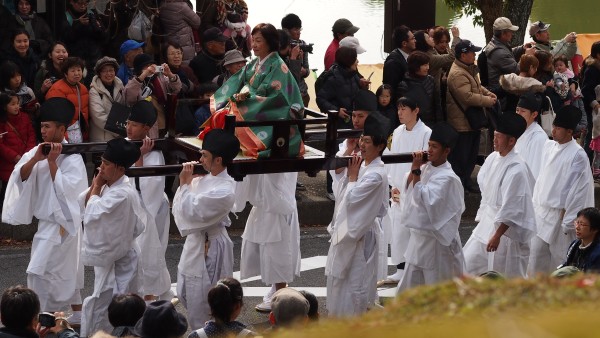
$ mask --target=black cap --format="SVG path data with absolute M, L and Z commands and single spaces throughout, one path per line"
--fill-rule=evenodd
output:
M 134 60 L 134 68 L 135 74 L 140 74 L 147 65 L 155 64 L 154 63 L 153 57 L 148 54 L 144 54 L 144 53 L 136 56 Z
M 159 300 L 148 304 L 142 317 L 135 326 L 134 332 L 137 337 L 152 338 L 180 337 L 187 331 L 188 325 L 187 321 L 184 315 L 178 313 L 174 306 L 170 301 L 164 300 Z
M 496 131 L 500 133 L 508 135 L 513 137 L 518 138 L 524 133 L 527 127 L 527 122 L 522 116 L 512 112 L 506 112 L 498 117 Z
M 377 97 L 374 93 L 369 90 L 364 89 L 360 89 L 354 98 L 353 106 L 353 110 L 368 111 L 368 112 L 377 111 L 378 107 L 377 104 Z
M 157 119 L 157 114 L 156 110 L 151 102 L 144 100 L 140 100 L 132 106 L 130 115 L 127 120 L 135 122 L 142 123 L 148 126 L 153 126 Z
M 202 149 L 210 152 L 213 156 L 222 157 L 224 164 L 228 164 L 236 157 L 240 150 L 240 143 L 235 135 L 222 129 L 213 129 L 206 134 L 203 140 Z
M 45 122 L 50 121 L 59 123 L 69 127 L 75 115 L 75 107 L 73 103 L 66 98 L 58 97 L 54 97 L 48 99 L 43 102 L 40 108 L 40 122 Z
M 452 148 L 454 147 L 457 141 L 459 135 L 455 128 L 449 124 L 445 122 L 440 122 L 433 126 L 432 131 L 430 138 L 431 141 L 435 141 L 441 144 L 442 146 Z
M 459 58 L 462 53 L 475 52 L 479 52 L 483 48 L 475 46 L 470 40 L 461 40 L 455 47 L 455 54 L 456 58 Z
M 533 112 L 535 111 L 540 112 L 542 104 L 542 98 L 540 95 L 536 94 L 533 92 L 529 91 L 520 96 L 517 106 L 521 108 L 531 110 L 529 111 Z
M 561 127 L 567 129 L 575 130 L 582 117 L 582 113 L 580 109 L 571 105 L 561 107 L 556 113 L 556 116 L 553 122 L 553 126 Z
M 215 26 L 204 31 L 203 36 L 203 43 L 208 43 L 209 41 L 213 41 L 224 42 L 228 40 L 228 38 L 224 36 L 221 30 Z
M 364 124 L 363 135 L 365 136 L 380 137 L 384 139 L 388 139 L 390 128 L 390 120 L 378 112 L 372 112 L 366 117 Z
M 350 20 L 343 18 L 336 20 L 332 28 L 332 32 L 340 34 L 355 34 L 359 29 L 359 27 L 354 26 L 350 21 Z
M 126 168 L 128 168 L 132 165 L 138 160 L 141 155 L 139 147 L 133 143 L 128 141 L 123 138 L 117 138 L 108 141 L 106 150 L 102 156 L 102 158 L 119 166 Z

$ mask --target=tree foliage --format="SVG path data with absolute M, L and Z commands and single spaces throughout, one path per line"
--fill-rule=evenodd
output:
M 474 24 L 483 26 L 485 32 L 486 40 L 490 40 L 493 34 L 492 29 L 493 23 L 495 19 L 501 16 L 508 17 L 514 25 L 519 26 L 519 31 L 515 33 L 514 41 L 518 44 L 522 43 L 527 29 L 527 24 L 531 11 L 534 0 L 445 0 L 446 5 L 450 8 L 461 13 L 474 17 Z

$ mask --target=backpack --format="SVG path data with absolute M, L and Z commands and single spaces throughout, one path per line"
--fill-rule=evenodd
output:
M 138 9 L 134 16 L 128 29 L 128 38 L 139 41 L 146 41 L 146 39 L 152 35 L 152 22 L 142 11 Z
M 330 70 L 324 70 L 317 78 L 314 85 L 315 89 L 315 94 L 319 94 L 318 93 L 328 79 L 332 76 L 333 76 L 333 68 L 338 66 L 334 64 L 328 69 Z
M 477 59 L 477 65 L 479 69 L 480 79 L 481 84 L 485 87 L 487 87 L 489 83 L 488 67 L 487 62 L 487 57 L 486 52 L 484 49 L 479 55 Z

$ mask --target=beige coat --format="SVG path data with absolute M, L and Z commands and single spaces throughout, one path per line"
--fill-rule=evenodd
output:
M 104 142 L 118 137 L 120 135 L 104 130 L 105 125 L 112 106 L 113 102 L 124 103 L 124 98 L 123 94 L 124 86 L 121 80 L 116 76 L 114 82 L 115 84 L 112 97 L 108 90 L 103 84 L 98 75 L 93 77 L 89 93 L 89 111 L 90 141 L 93 142 Z
M 466 110 L 468 108 L 473 106 L 478 107 L 492 107 L 494 103 L 491 92 L 481 85 L 478 76 L 478 69 L 476 65 L 467 65 L 457 59 L 452 65 L 449 72 L 447 82 L 447 113 L 448 123 L 452 125 L 457 131 L 461 132 L 472 131 L 468 122 L 464 114 L 455 101 L 454 97 L 458 100 L 461 107 Z

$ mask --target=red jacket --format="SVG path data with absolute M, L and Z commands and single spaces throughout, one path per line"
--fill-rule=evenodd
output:
M 65 79 L 61 79 L 52 85 L 46 94 L 45 98 L 46 100 L 53 97 L 59 97 L 66 98 L 74 104 L 75 108 L 75 113 L 70 125 L 74 124 L 78 119 L 78 112 L 81 111 L 85 122 L 85 126 L 81 126 L 84 142 L 88 141 L 89 127 L 89 92 L 85 85 L 78 83 L 81 99 L 81 109 L 79 106 L 77 95 L 77 90 L 75 86 L 71 86 Z
M 0 179 L 5 182 L 7 182 L 14 168 L 16 156 L 21 155 L 36 146 L 36 136 L 31 123 L 30 119 L 26 113 L 20 112 L 18 115 L 8 115 L 8 121 L 17 131 L 19 135 L 5 122 L 0 122 L 0 134 L 6 132 L 0 139 Z
M 339 47 L 339 40 L 338 40 L 334 38 L 328 47 L 325 54 L 324 59 L 324 63 L 325 69 L 323 70 L 328 70 L 335 61 L 335 56 L 336 52 Z

